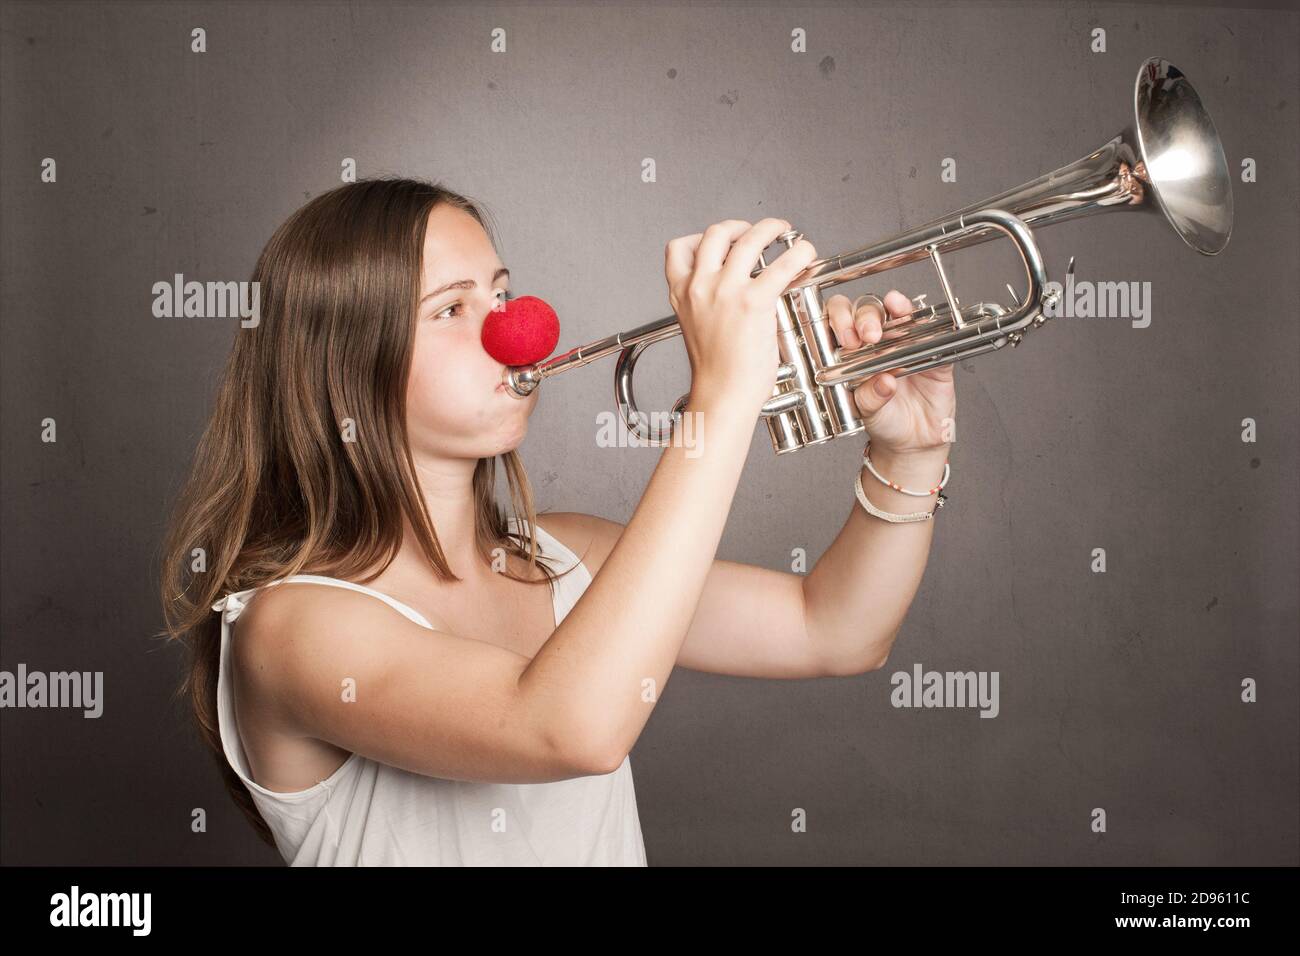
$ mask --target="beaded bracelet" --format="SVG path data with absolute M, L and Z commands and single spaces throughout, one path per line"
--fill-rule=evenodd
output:
M 923 497 L 929 497 L 944 488 L 950 476 L 950 464 L 945 460 L 943 476 L 941 480 L 935 487 L 923 492 L 906 489 L 882 476 L 875 468 L 869 457 L 870 441 L 868 442 L 864 452 L 863 463 L 870 473 L 882 483 L 899 492 L 910 496 Z

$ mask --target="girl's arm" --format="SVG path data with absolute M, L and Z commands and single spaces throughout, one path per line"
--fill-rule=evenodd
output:
M 684 414 L 700 416 L 704 438 L 693 450 L 676 444 L 665 449 L 640 504 L 587 590 L 520 677 L 520 687 L 553 702 L 555 711 L 565 715 L 569 723 L 558 731 L 565 738 L 598 732 L 601 749 L 615 766 L 635 743 L 674 667 L 714 558 L 753 435 L 755 416 L 730 404 L 691 401 Z
M 926 521 L 894 524 L 867 514 L 854 497 L 848 522 L 802 583 L 809 640 L 831 664 L 831 674 L 851 674 L 882 667 L 916 593 L 926 566 L 936 517 Z M 926 490 L 937 485 L 943 475 L 947 446 L 932 450 L 898 453 L 872 447 L 871 458 L 877 472 L 910 490 Z M 861 479 L 864 493 L 874 506 L 889 513 L 934 511 L 938 494 L 922 497 L 905 495 L 881 483 L 862 466 Z
M 675 664 L 700 671 L 753 678 L 794 679 L 861 674 L 882 667 L 924 574 L 933 535 L 933 521 L 893 524 L 868 515 L 854 497 L 851 472 L 840 479 L 839 497 L 847 499 L 848 519 L 835 540 L 806 575 L 720 559 L 714 560 Z M 596 516 L 578 513 L 545 514 L 546 528 L 563 541 L 578 543 L 593 574 L 599 572 L 602 557 L 613 550 L 625 529 L 621 524 Z M 904 487 L 923 490 L 934 486 L 942 475 L 946 452 L 917 453 L 913 458 L 872 452 L 877 470 Z M 903 495 L 880 483 L 862 467 L 863 492 L 881 510 L 897 513 L 934 509 L 937 494 L 924 498 Z M 783 558 L 802 541 L 778 549 Z

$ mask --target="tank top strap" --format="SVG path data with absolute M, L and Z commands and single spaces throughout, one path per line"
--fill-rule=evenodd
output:
M 407 605 L 388 595 L 369 587 L 340 579 L 321 575 L 298 574 L 260 586 L 264 588 L 286 583 L 308 583 L 345 588 L 369 595 L 384 602 L 418 625 L 433 630 L 434 628 L 424 616 Z M 222 613 L 225 624 L 232 624 L 238 619 L 251 597 L 261 588 L 252 588 L 230 593 L 212 605 L 212 610 Z
M 555 621 L 557 625 L 562 622 L 593 580 L 589 570 L 576 554 L 537 523 L 536 528 L 540 551 L 539 558 L 546 560 L 555 572 L 561 575 L 556 582 L 553 600 Z M 527 521 L 516 521 L 512 515 L 509 519 L 512 530 L 521 527 L 525 529 L 521 534 L 527 534 Z
M 566 570 L 578 562 L 577 555 L 537 523 L 536 527 L 539 546 L 539 558 L 545 560 L 559 571 Z M 516 519 L 512 514 L 507 520 L 511 530 L 527 537 L 529 525 L 526 520 Z
M 436 629 L 422 614 L 395 598 L 369 587 L 329 576 L 298 574 L 274 581 L 261 586 L 229 593 L 211 606 L 214 611 L 221 613 L 226 624 L 234 624 L 251 598 L 258 590 L 286 583 L 310 583 L 344 588 L 367 594 L 384 602 L 415 623 L 431 630 Z M 551 564 L 557 572 L 563 572 L 582 562 L 575 553 L 538 524 L 537 529 L 540 552 L 539 558 Z M 584 565 L 565 578 L 561 578 L 561 592 L 556 594 L 557 618 L 561 618 L 591 582 L 591 576 Z M 508 526 L 517 533 L 527 534 L 528 523 L 512 515 L 508 517 Z M 521 527 L 526 530 L 518 532 Z

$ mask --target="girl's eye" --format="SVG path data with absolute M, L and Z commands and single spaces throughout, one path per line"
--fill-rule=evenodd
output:
M 463 310 L 462 303 L 456 302 L 444 309 L 434 315 L 434 319 L 449 318 L 459 316 Z M 506 290 L 497 289 L 496 292 L 505 298 L 499 301 L 508 301 L 514 298 L 513 294 Z

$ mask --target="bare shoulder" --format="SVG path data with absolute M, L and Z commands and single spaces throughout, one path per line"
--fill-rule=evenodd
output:
M 294 680 L 311 679 L 330 667 L 335 658 L 372 662 L 386 653 L 385 634 L 412 629 L 427 633 L 391 607 L 373 597 L 346 588 L 301 582 L 290 582 L 258 590 L 237 621 L 237 638 L 232 645 L 233 661 L 246 692 L 259 702 L 259 708 L 275 725 L 283 727 L 297 723 L 287 690 Z
M 238 620 L 241 643 L 252 644 L 294 640 L 294 635 L 311 631 L 311 623 L 340 622 L 345 626 L 331 630 L 351 631 L 353 627 L 402 616 L 397 610 L 369 595 L 351 589 L 314 583 L 293 581 L 259 589 L 247 603 L 247 607 Z M 299 626 L 287 627 L 291 623 Z
M 625 528 L 623 524 L 595 515 L 576 512 L 558 512 L 537 515 L 538 525 L 566 546 L 579 557 L 593 576 L 597 573 L 617 543 Z

